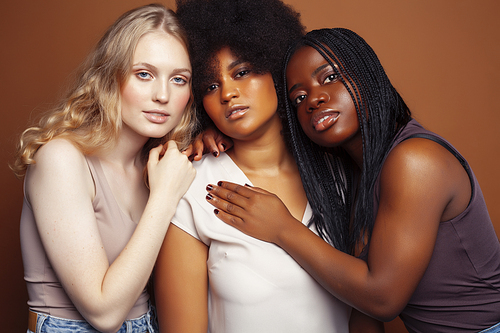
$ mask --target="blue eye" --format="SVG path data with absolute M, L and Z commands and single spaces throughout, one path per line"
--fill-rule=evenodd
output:
M 181 77 L 174 77 L 173 79 L 174 83 L 181 85 L 184 85 L 189 82 L 185 79 Z
M 147 79 L 151 78 L 151 75 L 149 73 L 145 72 L 138 72 L 136 75 L 141 79 Z

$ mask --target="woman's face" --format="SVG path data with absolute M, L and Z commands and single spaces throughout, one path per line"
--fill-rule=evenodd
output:
M 288 95 L 296 109 L 298 119 L 306 135 L 317 144 L 326 147 L 333 147 L 340 146 L 349 149 L 349 145 L 360 146 L 361 138 L 358 119 L 354 103 L 348 91 L 334 70 L 324 58 L 313 47 L 303 46 L 294 53 L 288 64 L 286 72 Z
M 229 48 L 223 48 L 215 55 L 215 62 L 218 72 L 215 81 L 207 84 L 203 99 L 203 105 L 207 113 L 219 130 L 228 136 L 237 140 L 247 140 L 253 138 L 270 126 L 280 121 L 276 113 L 278 102 L 274 82 L 270 73 L 261 74 L 254 71 L 251 64 L 242 61 L 233 55 Z
M 183 113 L 191 95 L 190 83 L 191 77 L 191 66 L 185 46 L 176 38 L 162 31 L 154 31 L 141 37 L 134 52 L 131 73 L 121 88 L 121 113 L 123 124 L 123 130 L 145 137 L 161 138 L 169 132 L 180 122 Z

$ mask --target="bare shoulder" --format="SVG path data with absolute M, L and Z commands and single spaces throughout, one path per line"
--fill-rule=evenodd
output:
M 93 193 L 93 181 L 90 174 L 84 154 L 69 140 L 61 138 L 57 138 L 50 141 L 38 149 L 34 157 L 35 164 L 30 166 L 26 177 L 26 189 L 28 194 L 32 188 L 40 188 L 38 187 L 58 184 L 71 186 L 78 185 L 89 190 Z
M 457 171 L 463 168 L 459 161 L 445 148 L 438 143 L 428 139 L 420 138 L 413 138 L 402 142 L 395 147 L 389 154 L 382 168 L 382 175 L 387 174 L 389 170 L 394 174 L 403 174 L 410 173 L 414 178 L 420 175 L 428 177 L 433 175 L 446 178 L 452 175 L 446 173 L 453 170 Z
M 468 174 L 458 159 L 444 147 L 432 140 L 421 138 L 412 138 L 397 145 L 389 154 L 382 168 L 381 175 L 381 191 L 390 194 L 392 198 L 403 194 L 407 201 L 413 200 L 426 202 L 430 205 L 437 205 L 436 209 L 441 210 L 441 221 L 446 220 L 457 215 L 467 207 L 471 194 L 471 188 Z

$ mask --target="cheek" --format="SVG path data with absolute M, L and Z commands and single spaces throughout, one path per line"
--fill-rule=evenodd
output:
M 181 91 L 176 94 L 176 98 L 173 101 L 174 107 L 177 112 L 181 112 L 182 113 L 184 111 L 187 104 L 188 103 L 191 96 L 191 91 L 188 89 Z

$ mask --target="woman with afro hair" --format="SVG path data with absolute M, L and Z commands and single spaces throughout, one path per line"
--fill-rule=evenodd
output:
M 233 141 L 234 147 L 217 157 L 209 153 L 194 164 L 197 174 L 190 188 L 179 204 L 168 231 L 155 268 L 155 294 L 160 330 L 164 332 L 313 332 L 348 332 L 351 308 L 329 293 L 283 250 L 274 245 L 248 236 L 219 220 L 215 214 L 206 191 L 222 180 L 257 186 L 276 193 L 294 217 L 317 234 L 315 223 L 310 223 L 311 211 L 295 160 L 284 140 L 280 115 L 284 110 L 284 99 L 278 96 L 284 54 L 291 43 L 303 35 L 304 29 L 300 22 L 298 13 L 278 0 L 187 0 L 178 2 L 177 14 L 188 34 L 193 70 L 193 86 L 199 119 L 203 127 L 215 126 Z
M 328 226 L 335 249 L 298 223 L 274 195 L 256 188 L 244 187 L 226 182 L 208 191 L 220 219 L 250 235 L 274 243 L 286 251 L 319 282 L 334 295 L 360 311 L 383 321 L 390 321 L 399 314 L 409 332 L 500 332 L 500 244 L 496 235 L 478 182 L 465 159 L 443 138 L 425 129 L 414 119 L 404 101 L 391 83 L 373 50 L 360 36 L 346 28 L 312 30 L 286 56 L 287 122 L 295 155 L 312 209 L 320 215 L 319 227 Z

